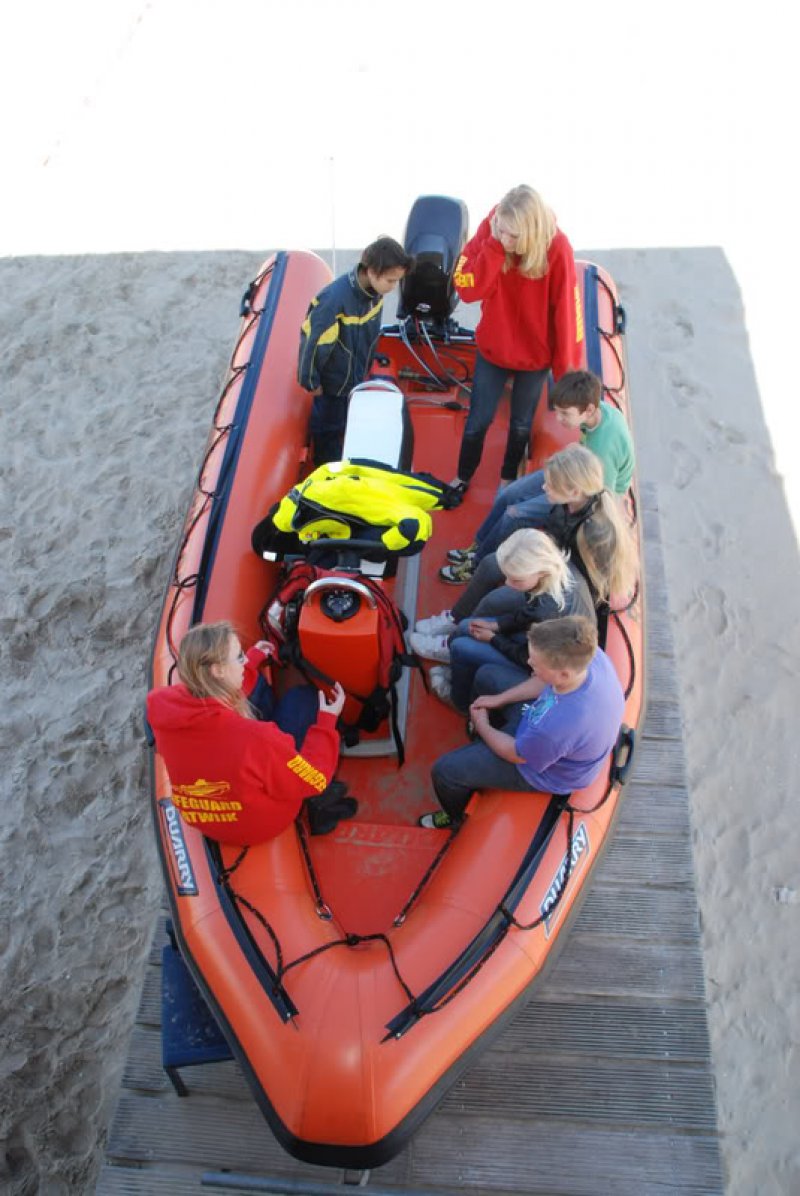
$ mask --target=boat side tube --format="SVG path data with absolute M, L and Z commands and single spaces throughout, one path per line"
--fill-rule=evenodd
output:
M 211 575 L 218 542 L 224 524 L 228 501 L 257 388 L 262 367 L 276 316 L 287 271 L 288 255 L 284 250 L 276 255 L 264 306 L 259 313 L 259 321 L 251 355 L 236 406 L 216 484 L 198 572 L 198 578 L 191 624 L 202 621 L 208 579 Z
M 223 873 L 217 845 L 206 838 L 205 846 L 217 893 L 219 904 L 247 962 L 282 1021 L 286 1023 L 298 1014 L 298 1010 L 277 974 L 256 944 L 237 904 L 232 900 L 229 887 L 222 878 Z

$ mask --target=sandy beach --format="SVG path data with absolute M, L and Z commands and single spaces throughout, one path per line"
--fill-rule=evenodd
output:
M 377 144 L 385 111 L 354 130 L 326 131 L 311 150 L 312 183 L 300 183 L 296 129 L 315 116 L 307 87 L 290 77 L 302 43 L 301 17 L 236 0 L 225 21 L 259 21 L 260 45 L 291 47 L 271 68 L 283 88 L 286 122 L 235 103 L 236 81 L 252 64 L 214 61 L 222 19 L 203 5 L 193 8 L 192 54 L 178 55 L 188 8 L 181 2 L 120 3 L 113 12 L 86 0 L 72 7 L 96 35 L 58 56 L 70 29 L 58 5 L 43 5 L 52 21 L 38 48 L 40 88 L 30 97 L 27 136 L 14 125 L 4 150 L 16 184 L 4 192 L 0 225 L 0 345 L 5 439 L 0 524 L 3 586 L 1 656 L 5 692 L 0 747 L 6 815 L 0 837 L 0 1139 L 0 1187 L 14 1196 L 92 1192 L 136 1007 L 161 884 L 150 827 L 142 711 L 150 643 L 177 536 L 237 328 L 239 297 L 270 246 L 332 246 L 358 247 L 381 230 L 398 235 L 415 194 L 442 191 L 467 200 L 473 225 L 506 188 L 524 178 L 550 196 L 577 251 L 610 270 L 628 313 L 628 350 L 640 476 L 657 487 L 682 705 L 722 1148 L 730 1196 L 800 1191 L 798 1016 L 800 1012 L 800 833 L 792 805 L 800 768 L 793 714 L 800 669 L 797 429 L 790 375 L 788 185 L 777 153 L 788 97 L 765 85 L 760 94 L 763 120 L 743 116 L 735 68 L 763 36 L 736 19 L 719 31 L 705 14 L 689 48 L 672 27 L 652 30 L 633 20 L 621 46 L 598 24 L 632 111 L 606 168 L 615 185 L 587 194 L 574 162 L 595 163 L 597 129 L 580 131 L 593 92 L 580 70 L 561 114 L 569 151 L 551 133 L 524 150 L 506 129 L 467 154 L 453 145 L 437 160 L 401 130 L 404 171 L 376 171 L 367 196 L 356 175 L 362 143 Z M 363 31 L 337 50 L 343 103 L 353 104 L 390 85 L 395 109 L 404 88 L 376 68 L 370 40 Z M 2 17 L 9 96 L 33 63 L 33 17 Z M 667 121 L 661 99 L 662 69 L 642 60 L 654 37 L 685 54 L 685 87 Z M 484 134 L 492 103 L 462 94 L 458 110 Z M 694 70 L 721 47 L 729 54 L 710 82 Z M 424 50 L 406 46 L 406 72 L 424 78 Z M 715 175 L 703 154 L 704 138 L 716 120 Z M 425 40 L 449 33 L 446 15 L 434 14 Z M 245 177 L 254 139 L 272 149 Z M 598 38 L 575 51 L 581 66 L 596 61 Z M 768 74 L 777 78 L 784 48 L 777 36 Z M 326 51 L 315 43 L 305 69 L 322 69 Z M 486 74 L 487 98 L 502 76 L 500 60 Z M 518 130 L 523 96 L 513 89 L 511 111 Z M 526 6 L 509 4 L 509 19 L 524 20 Z M 324 35 L 332 18 L 312 4 Z M 445 81 L 436 81 L 431 99 L 446 98 Z

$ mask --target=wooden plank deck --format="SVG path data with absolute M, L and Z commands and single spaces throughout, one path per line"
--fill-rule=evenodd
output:
M 564 950 L 533 1000 L 449 1094 L 402 1154 L 370 1175 L 366 1190 L 492 1196 L 636 1196 L 723 1192 L 693 868 L 681 721 L 654 490 L 644 492 L 648 626 L 648 712 L 635 771 L 623 804 L 615 836 Z M 288 1181 L 306 1181 L 309 1191 L 342 1190 L 343 1173 L 296 1163 L 274 1141 L 235 1063 L 219 1063 L 184 1071 L 191 1096 L 179 1099 L 160 1067 L 160 947 L 164 939 L 163 921 L 158 927 L 97 1192 L 101 1196 L 183 1196 L 187 1193 L 241 1190 L 203 1185 L 203 1174 L 225 1170 L 275 1179 L 260 1191 L 278 1191 Z

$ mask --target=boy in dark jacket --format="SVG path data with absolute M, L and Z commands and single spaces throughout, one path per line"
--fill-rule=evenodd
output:
M 370 367 L 380 332 L 383 300 L 402 280 L 414 261 L 397 241 L 384 235 L 366 247 L 357 266 L 328 285 L 312 300 L 301 329 L 297 380 L 303 388 L 314 394 L 310 424 L 314 466 L 341 459 L 346 424 L 348 397 L 354 387 L 364 381 Z

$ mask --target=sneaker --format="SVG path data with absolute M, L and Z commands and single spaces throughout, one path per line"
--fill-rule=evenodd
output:
M 450 659 L 449 637 L 443 635 L 435 636 L 421 634 L 417 632 L 410 633 L 409 641 L 412 649 L 417 655 L 427 659 L 444 663 L 448 663 Z
M 414 629 L 416 633 L 429 636 L 444 635 L 448 634 L 455 630 L 457 623 L 449 609 L 417 621 Z
M 339 780 L 332 780 L 323 792 L 316 796 L 308 799 L 309 803 L 318 808 L 328 805 L 345 797 L 348 788 L 346 782 Z
M 458 565 L 447 565 L 439 569 L 439 577 L 448 584 L 457 585 L 465 585 L 471 580 L 474 570 L 472 560 Z
M 439 810 L 432 813 L 426 814 L 422 816 L 418 819 L 418 825 L 426 829 L 444 829 L 449 828 L 452 824 L 452 819 L 444 810 Z
M 357 812 L 358 804 L 355 798 L 349 797 L 342 797 L 322 805 L 308 805 L 309 828 L 312 836 L 327 834 L 335 830 L 340 821 L 352 818 Z
M 441 700 L 448 704 L 452 704 L 451 669 L 443 665 L 437 665 L 429 670 L 429 679 L 432 692 Z
M 453 564 L 463 564 L 474 556 L 476 552 L 477 546 L 475 542 L 465 548 L 456 548 L 449 550 L 446 554 L 447 561 Z
M 330 812 L 336 815 L 339 820 L 347 820 L 353 818 L 358 810 L 358 802 L 356 798 L 348 795 L 333 802 L 326 808 L 326 812 Z

